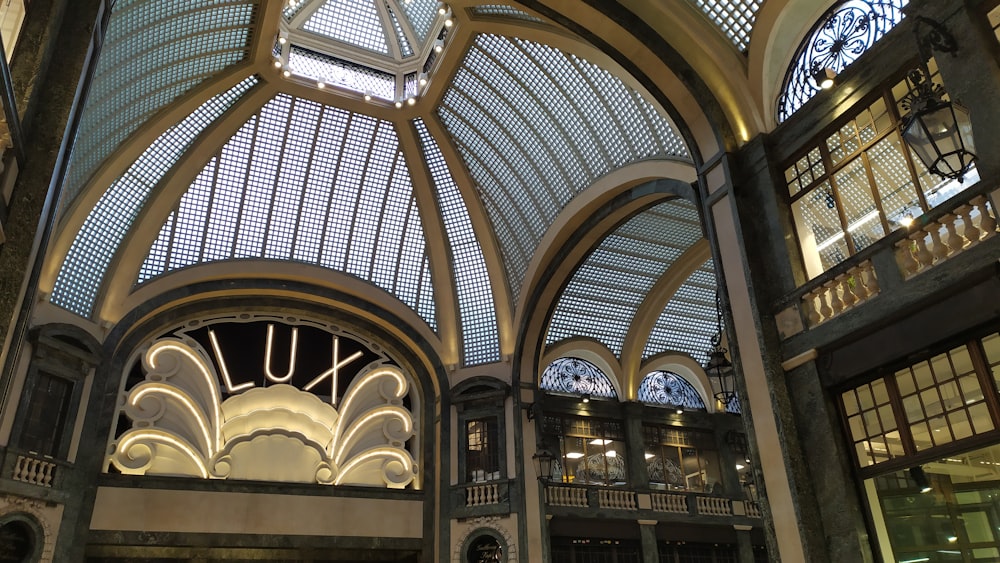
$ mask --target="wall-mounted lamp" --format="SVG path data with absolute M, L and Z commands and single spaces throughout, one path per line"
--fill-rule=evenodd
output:
M 928 170 L 946 179 L 956 179 L 961 182 L 976 158 L 969 111 L 960 105 L 944 99 L 945 91 L 941 85 L 931 83 L 927 62 L 933 49 L 956 56 L 957 44 L 954 38 L 941 24 L 923 16 L 917 16 L 913 27 L 919 54 L 919 66 L 908 74 L 914 85 L 913 92 L 902 99 L 902 107 L 910 112 L 903 119 L 903 138 L 918 156 Z
M 835 85 L 835 81 L 837 74 L 835 70 L 829 67 L 825 67 L 823 68 L 818 68 L 813 70 L 812 77 L 816 84 L 821 89 L 826 90 L 831 88 Z
M 590 394 L 583 394 L 581 400 L 581 402 L 585 404 L 590 402 L 590 398 L 591 398 Z
M 555 457 L 552 453 L 545 449 L 540 449 L 531 457 L 536 471 L 536 476 L 539 480 L 546 481 L 551 480 L 553 462 Z

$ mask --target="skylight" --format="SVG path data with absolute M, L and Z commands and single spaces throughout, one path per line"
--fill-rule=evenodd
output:
M 223 5 L 214 0 L 166 0 L 155 2 L 135 0 L 119 0 L 114 3 L 99 61 L 75 143 L 60 202 L 63 209 L 74 199 L 99 163 L 105 159 L 156 112 L 201 82 L 227 67 L 245 59 L 249 51 L 250 29 L 257 7 L 257 2 L 232 0 Z
M 637 92 L 606 71 L 582 59 L 547 46 L 527 41 L 486 34 L 476 37 L 438 111 L 483 196 L 485 206 L 497 230 L 497 236 L 508 268 L 509 284 L 515 294 L 519 292 L 525 269 L 542 235 L 566 203 L 602 175 L 633 162 L 653 158 L 689 159 L 684 145 L 665 119 Z
M 708 359 L 708 352 L 711 348 L 711 338 L 717 331 L 717 313 L 715 295 L 717 288 L 717 283 L 713 260 L 709 260 L 687 279 L 667 304 L 657 321 L 650 335 L 643 353 L 643 359 L 665 352 L 679 352 L 688 354 L 700 364 L 705 365 Z
M 438 202 L 451 247 L 454 277 L 461 317 L 461 330 L 464 341 L 464 352 L 465 366 L 500 361 L 499 340 L 494 301 L 489 275 L 481 247 L 474 231 L 465 204 L 438 145 L 428 131 L 422 119 L 416 119 L 414 123 L 425 159 L 437 190 Z
M 703 236 L 696 207 L 686 200 L 674 199 L 637 215 L 603 240 L 575 273 L 560 296 L 551 320 L 546 343 L 551 344 L 570 337 L 590 337 L 602 342 L 616 355 L 620 355 L 629 328 L 647 294 L 679 256 Z
M 89 317 L 105 273 L 116 251 L 156 185 L 175 164 L 198 136 L 258 82 L 257 76 L 246 79 L 226 92 L 215 96 L 203 104 L 184 120 L 173 126 L 156 139 L 122 176 L 110 186 L 90 213 L 72 244 L 58 275 L 51 298 L 52 303 L 85 317 Z
M 141 267 L 137 282 L 141 283 L 174 270 L 200 263 L 245 258 L 297 261 L 348 273 L 381 287 L 415 310 L 432 327 L 436 327 L 435 308 L 423 230 L 410 178 L 394 126 L 388 122 L 280 93 L 251 118 L 211 159 L 181 199 Z
M 749 43 L 757 12 L 763 4 L 763 0 L 694 0 L 698 7 L 711 19 L 716 23 L 720 29 L 735 45 L 741 51 L 745 51 Z

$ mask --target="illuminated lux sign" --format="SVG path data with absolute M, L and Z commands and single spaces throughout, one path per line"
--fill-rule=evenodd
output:
M 166 475 L 216 479 L 241 479 L 398 488 L 410 486 L 419 469 L 406 444 L 415 434 L 414 416 L 404 401 L 409 392 L 409 379 L 398 366 L 374 360 L 347 380 L 338 406 L 339 372 L 352 362 L 375 355 L 373 344 L 340 358 L 342 351 L 361 344 L 348 337 L 343 343 L 328 331 L 305 325 L 289 327 L 290 337 L 286 342 L 277 335 L 276 324 L 266 324 L 266 334 L 261 334 L 262 322 L 217 324 L 175 334 L 155 341 L 142 357 L 143 380 L 131 387 L 123 401 L 122 412 L 133 424 L 111 441 L 107 461 L 121 473 L 135 475 Z M 310 390 L 328 379 L 333 383 L 330 405 Z M 228 362 L 219 338 L 224 342 L 239 343 L 239 351 L 229 350 Z M 252 380 L 234 383 L 230 369 Z M 263 364 L 259 363 L 259 349 L 263 347 Z M 330 357 L 328 370 L 324 358 Z
M 298 335 L 298 327 L 292 327 L 289 357 L 287 371 L 284 375 L 278 376 L 273 373 L 272 368 L 274 353 L 274 324 L 268 324 L 266 342 L 264 353 L 263 366 L 265 377 L 270 381 L 276 383 L 289 383 L 294 375 L 299 344 Z M 310 391 L 325 379 L 330 378 L 332 383 L 331 404 L 336 407 L 339 379 L 339 370 L 363 356 L 362 351 L 357 351 L 343 360 L 339 359 L 340 351 L 340 342 L 338 336 L 332 335 L 332 351 L 331 367 L 321 373 L 303 386 L 303 390 Z M 208 333 L 222 379 L 228 393 L 232 394 L 256 387 L 252 381 L 242 383 L 237 385 L 233 383 L 222 349 L 219 344 L 216 332 L 209 328 Z

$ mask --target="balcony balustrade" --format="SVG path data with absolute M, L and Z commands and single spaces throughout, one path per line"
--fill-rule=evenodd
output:
M 997 214 L 987 196 L 992 188 L 981 183 L 968 189 L 920 217 L 910 227 L 899 229 L 796 289 L 778 303 L 775 319 L 782 338 L 786 339 L 823 324 L 849 311 L 859 309 L 892 287 L 897 287 L 994 237 L 997 231 Z
M 560 484 L 544 484 L 544 495 L 547 506 L 552 507 L 576 509 L 597 509 L 628 512 L 645 512 L 653 516 L 658 513 L 716 517 L 744 517 L 758 519 L 762 517 L 759 506 L 753 502 L 695 493 L 679 492 L 642 491 L 619 487 L 602 487 Z M 744 510 L 734 511 L 734 505 L 742 505 Z

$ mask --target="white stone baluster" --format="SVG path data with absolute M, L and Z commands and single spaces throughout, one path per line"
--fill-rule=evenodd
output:
M 962 205 L 956 209 L 955 213 L 962 219 L 964 227 L 962 235 L 970 243 L 974 243 L 978 242 L 982 232 L 973 224 L 971 217 L 972 206 L 966 205 Z
M 987 238 L 996 233 L 997 225 L 996 217 L 991 212 L 990 206 L 988 206 L 988 200 L 983 194 L 975 198 L 970 202 L 978 210 L 980 217 L 980 223 L 979 227 L 983 232 L 983 239 Z

